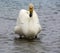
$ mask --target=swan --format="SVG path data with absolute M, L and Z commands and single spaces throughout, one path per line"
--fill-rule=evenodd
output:
M 37 38 L 38 33 L 42 32 L 41 31 L 41 25 L 40 25 L 37 13 L 35 12 L 33 4 L 30 3 L 29 6 L 29 10 L 21 9 L 19 13 L 19 16 L 18 16 L 16 25 L 14 29 L 15 33 L 20 35 L 20 37 L 25 36 L 23 37 L 32 38 Z

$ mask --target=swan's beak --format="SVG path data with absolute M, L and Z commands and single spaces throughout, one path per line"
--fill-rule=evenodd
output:
M 32 17 L 33 13 L 34 6 L 32 5 L 34 4 L 29 4 L 29 12 L 30 12 L 29 16 Z

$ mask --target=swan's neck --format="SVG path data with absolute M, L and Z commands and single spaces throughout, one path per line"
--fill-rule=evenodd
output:
M 32 17 L 33 13 L 34 12 L 30 12 L 29 17 Z

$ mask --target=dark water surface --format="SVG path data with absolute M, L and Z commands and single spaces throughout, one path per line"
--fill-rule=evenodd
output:
M 35 1 L 31 0 L 0 0 L 0 53 L 60 53 L 60 0 L 33 0 Z M 28 9 L 28 5 L 31 1 L 35 6 L 35 9 L 38 14 L 40 21 L 40 22 L 42 26 L 42 30 L 40 34 L 39 35 L 39 39 L 29 41 L 27 40 L 21 39 L 21 40 L 17 38 L 16 40 L 15 38 L 16 34 L 13 33 L 13 30 L 16 22 L 16 18 L 18 17 L 19 10 L 23 8 L 26 9 Z

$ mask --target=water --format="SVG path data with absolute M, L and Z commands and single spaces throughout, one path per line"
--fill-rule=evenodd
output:
M 0 53 L 60 53 L 60 0 L 37 0 L 39 1 L 35 0 L 34 1 L 32 0 L 0 0 Z M 28 9 L 28 5 L 31 1 L 35 6 L 35 9 L 38 14 L 39 18 L 42 28 L 42 30 L 40 34 L 39 35 L 39 39 L 31 40 L 32 41 L 28 40 L 15 38 L 16 34 L 12 33 L 15 32 L 13 30 L 16 23 L 16 19 L 18 16 L 19 10 L 23 8 L 26 9 Z

